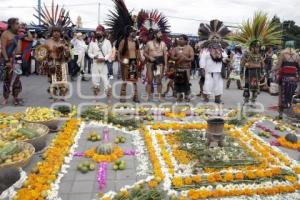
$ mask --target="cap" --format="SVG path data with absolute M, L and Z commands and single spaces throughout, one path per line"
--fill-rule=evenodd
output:
M 105 32 L 105 28 L 101 25 L 98 25 L 96 29 L 96 32 Z

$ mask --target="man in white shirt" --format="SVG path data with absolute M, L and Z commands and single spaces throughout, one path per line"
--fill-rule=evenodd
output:
M 205 78 L 204 89 L 203 94 L 204 92 L 204 98 L 205 102 L 209 102 L 209 96 L 214 94 L 215 98 L 215 103 L 221 103 L 221 96 L 223 93 L 223 80 L 221 72 L 222 70 L 222 66 L 223 62 L 225 62 L 228 56 L 227 55 L 223 50 L 220 43 L 214 43 L 211 45 L 206 49 L 205 48 L 202 54 L 201 53 L 200 64 L 201 71 Z
M 110 83 L 108 79 L 108 72 L 107 63 L 109 60 L 111 55 L 112 49 L 112 47 L 110 41 L 105 38 L 106 35 L 104 26 L 98 25 L 97 30 L 96 28 L 95 40 L 90 42 L 88 50 L 88 54 L 91 59 L 93 59 L 92 70 L 92 78 L 94 94 L 96 96 L 98 96 L 100 92 L 100 87 L 102 84 L 104 91 L 105 92 L 106 92 L 108 100 L 110 101 L 111 99 L 111 87 Z
M 84 78 L 84 61 L 85 53 L 87 49 L 87 45 L 85 43 L 83 39 L 82 33 L 77 33 L 73 39 L 71 41 L 72 46 L 73 44 L 74 50 L 74 63 L 75 61 L 80 69 L 80 72 L 82 76 L 82 80 L 86 80 Z

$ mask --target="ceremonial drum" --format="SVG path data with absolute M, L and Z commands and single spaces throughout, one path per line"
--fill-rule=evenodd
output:
M 208 142 L 208 146 L 212 147 L 216 145 L 220 147 L 224 146 L 224 137 L 225 139 L 224 130 L 224 126 L 225 122 L 224 119 L 220 118 L 212 118 L 207 120 L 208 128 L 207 126 L 206 137 Z M 214 144 L 215 143 L 217 144 Z

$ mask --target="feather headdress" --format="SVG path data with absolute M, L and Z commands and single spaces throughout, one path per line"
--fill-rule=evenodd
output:
M 143 43 L 147 43 L 151 38 L 151 34 L 153 34 L 153 32 L 161 31 L 163 35 L 163 41 L 168 44 L 170 41 L 168 35 L 170 32 L 169 30 L 170 26 L 169 26 L 167 18 L 161 13 L 156 10 L 149 11 L 141 10 L 138 15 L 137 20 L 137 25 L 140 32 L 139 33 L 140 39 Z
M 52 1 L 51 9 L 49 11 L 44 3 L 44 7 L 39 11 L 36 7 L 35 9 L 37 13 L 38 14 L 34 14 L 34 17 L 41 20 L 42 24 L 42 27 L 47 30 L 52 31 L 55 29 L 55 30 L 59 30 L 63 32 L 65 31 L 73 25 L 69 13 L 69 11 L 66 11 L 63 7 L 61 8 L 60 9 L 58 3 L 55 7 L 54 2 L 54 0 L 52 0 Z M 40 16 L 41 18 L 38 17 Z
M 230 39 L 239 43 L 243 45 L 244 46 L 249 47 L 253 45 L 258 44 L 262 46 L 268 46 L 277 45 L 281 44 L 282 34 L 279 25 L 272 22 L 268 18 L 266 13 L 261 12 L 257 12 L 252 19 L 248 19 L 247 21 L 243 23 L 241 27 L 240 26 L 241 31 L 234 35 L 230 37 Z
M 215 43 L 219 43 L 221 44 L 223 48 L 227 46 L 228 45 L 226 41 L 222 40 L 230 33 L 230 29 L 229 31 L 228 27 L 224 26 L 223 22 L 215 19 L 216 20 L 211 20 L 209 24 L 205 24 L 201 23 L 199 29 L 198 33 L 200 38 L 200 41 L 204 41 L 203 44 L 204 47 L 208 47 L 210 44 Z

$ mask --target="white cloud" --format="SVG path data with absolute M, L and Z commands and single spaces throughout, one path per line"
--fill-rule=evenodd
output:
M 130 10 L 137 12 L 142 8 L 145 9 L 158 9 L 168 16 L 172 31 L 193 34 L 197 34 L 197 30 L 200 22 L 195 20 L 208 21 L 215 18 L 222 20 L 227 24 L 232 23 L 238 24 L 252 16 L 255 11 L 260 10 L 268 12 L 271 18 L 275 14 L 281 18 L 287 20 L 287 19 L 296 21 L 297 24 L 300 24 L 300 14 L 298 10 L 300 6 L 299 0 L 272 0 L 274 1 L 265 0 L 185 0 L 124 0 Z M 70 10 L 71 16 L 74 22 L 79 14 L 82 18 L 84 27 L 93 28 L 97 26 L 98 18 L 98 7 L 97 2 L 101 1 L 101 9 L 100 13 L 101 17 L 101 23 L 103 23 L 107 16 L 109 10 L 113 8 L 113 4 L 111 0 L 56 0 L 55 3 L 64 4 L 66 8 Z M 37 0 L 0 0 L 0 20 L 6 20 L 10 17 L 19 17 L 22 21 L 29 22 L 36 21 L 33 15 L 34 11 L 31 7 L 37 4 Z M 41 0 L 49 6 L 53 0 Z M 14 8 L 4 8 L 12 5 Z M 188 18 L 189 20 L 178 19 L 180 18 Z M 16 8 L 17 7 L 27 7 L 25 8 Z

